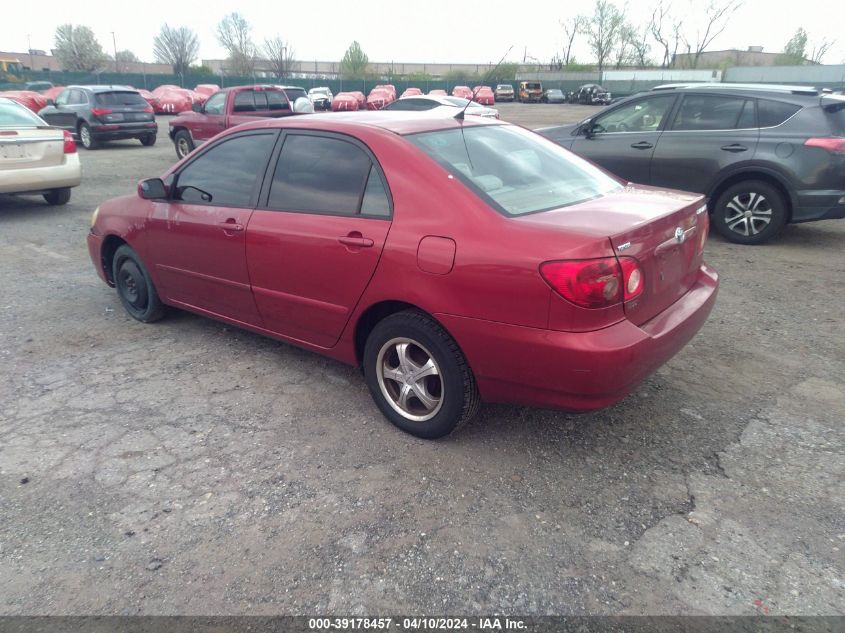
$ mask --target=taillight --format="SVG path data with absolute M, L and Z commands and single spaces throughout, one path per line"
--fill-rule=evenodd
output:
M 91 114 L 96 117 L 101 117 L 105 115 L 112 114 L 114 110 L 105 108 L 91 108 Z
M 820 137 L 807 139 L 804 144 L 807 147 L 815 147 L 823 149 L 830 152 L 845 152 L 845 137 Z
M 154 111 L 152 107 L 152 106 L 149 105 L 144 108 L 143 112 L 148 113 L 153 113 Z
M 599 259 L 545 262 L 540 268 L 541 275 L 556 292 L 569 301 L 581 307 L 593 309 L 604 308 L 635 297 L 642 292 L 644 284 L 643 272 L 636 260 L 628 257 L 619 258 L 612 257 Z
M 71 133 L 66 130 L 63 132 L 64 136 L 64 143 L 63 150 L 64 154 L 69 154 L 76 153 L 77 149 L 76 144 Z

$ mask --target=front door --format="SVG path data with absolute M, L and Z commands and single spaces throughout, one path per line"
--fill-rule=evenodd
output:
M 212 138 L 220 132 L 224 130 L 226 126 L 226 108 L 227 92 L 218 92 L 210 96 L 204 105 L 202 110 L 203 116 L 197 117 L 192 117 L 189 126 L 192 138 L 197 142 L 203 142 Z
M 319 133 L 287 133 L 271 180 L 265 191 L 263 205 L 253 213 L 247 231 L 247 261 L 255 299 L 266 328 L 284 336 L 326 348 L 336 343 L 376 269 L 391 223 L 391 208 L 384 178 L 372 154 L 363 146 L 348 137 Z
M 675 94 L 660 94 L 646 97 L 622 104 L 598 115 L 591 122 L 591 130 L 583 129 L 572 143 L 571 150 L 601 166 L 622 179 L 635 183 L 651 184 L 650 167 L 653 152 L 675 99 Z
M 175 175 L 169 203 L 156 203 L 149 219 L 148 246 L 163 295 L 169 300 L 252 325 L 260 325 L 261 321 L 252 294 L 246 262 L 245 232 L 254 208 L 263 175 L 277 135 L 275 131 L 242 133 L 214 144 L 200 153 Z

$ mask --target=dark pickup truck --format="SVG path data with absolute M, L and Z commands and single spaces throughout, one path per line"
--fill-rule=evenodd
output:
M 253 121 L 257 118 L 274 118 L 312 112 L 313 108 L 304 89 L 299 87 L 269 86 L 236 86 L 223 89 L 211 95 L 204 104 L 195 104 L 193 111 L 181 113 L 169 121 L 169 136 L 173 140 L 177 156 L 182 159 L 197 146 L 213 137 L 222 131 L 240 124 Z

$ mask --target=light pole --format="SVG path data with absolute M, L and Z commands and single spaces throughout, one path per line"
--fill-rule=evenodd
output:
M 30 72 L 34 71 L 33 55 L 32 51 L 31 40 L 31 36 L 29 33 L 27 36 L 28 44 L 28 48 L 30 63 Z
M 113 39 L 114 56 L 115 64 L 115 73 L 119 75 L 119 72 L 117 54 L 116 40 L 115 33 L 114 31 L 111 32 Z

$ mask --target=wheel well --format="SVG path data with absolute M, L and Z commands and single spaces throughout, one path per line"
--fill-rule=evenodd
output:
M 416 306 L 405 302 L 397 301 L 384 301 L 371 306 L 364 311 L 356 324 L 354 341 L 355 347 L 356 359 L 359 365 L 362 363 L 364 350 L 368 336 L 378 323 L 385 318 L 393 314 L 406 310 L 415 310 L 426 313 Z
M 723 181 L 713 190 L 708 199 L 708 209 L 711 214 L 714 210 L 716 202 L 725 190 L 738 183 L 747 180 L 759 180 L 767 183 L 776 188 L 783 196 L 787 209 L 787 222 L 791 222 L 792 212 L 792 200 L 788 191 L 782 183 L 776 178 L 768 174 L 761 172 L 743 172 L 729 177 Z
M 105 238 L 101 251 L 101 262 L 106 278 L 110 284 L 114 285 L 113 273 L 113 261 L 116 250 L 127 242 L 121 238 L 115 235 L 110 235 Z

